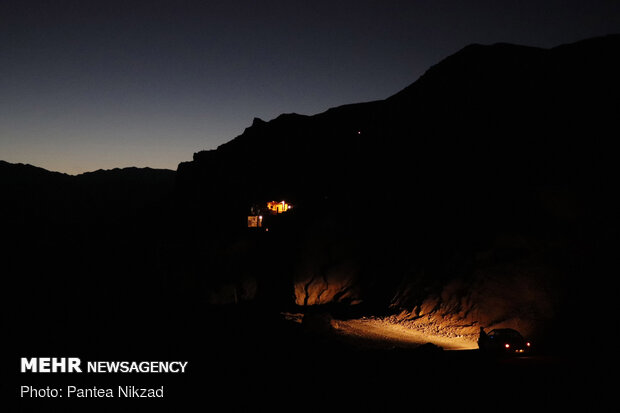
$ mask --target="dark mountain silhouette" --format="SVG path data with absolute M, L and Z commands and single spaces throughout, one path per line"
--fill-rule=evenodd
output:
M 127 273 L 127 267 L 135 268 L 135 263 L 143 260 L 130 258 L 141 251 L 152 251 L 152 245 L 146 241 L 157 228 L 154 223 L 161 207 L 173 191 L 176 172 L 168 170 L 129 168 L 93 172 L 73 176 L 50 171 L 29 165 L 0 162 L 0 215 L 2 219 L 4 290 L 13 292 L 4 302 L 11 302 L 10 311 L 21 315 L 13 320 L 18 331 L 27 330 L 27 320 L 44 318 L 50 322 L 35 334 L 51 334 L 60 326 L 70 326 L 64 320 L 72 320 L 77 324 L 106 315 L 112 317 L 108 305 L 109 288 L 122 296 L 122 284 L 138 286 L 142 281 L 137 270 L 134 278 L 122 279 Z M 24 337 L 24 351 L 34 342 Z
M 349 212 L 353 203 L 358 209 L 377 210 L 372 205 L 389 203 L 400 212 L 392 215 L 424 213 L 425 205 L 454 210 L 483 208 L 493 215 L 498 201 L 522 202 L 522 191 L 532 191 L 536 188 L 569 186 L 582 189 L 609 176 L 613 167 L 607 145 L 612 135 L 617 104 L 614 96 L 618 83 L 615 73 L 618 36 L 610 36 L 546 50 L 502 44 L 490 46 L 469 46 L 435 66 L 411 86 L 383 101 L 339 107 L 315 116 L 283 115 L 269 122 L 256 120 L 243 134 L 215 150 L 196 153 L 193 162 L 179 164 L 179 183 L 183 190 L 198 197 L 227 199 L 232 219 L 245 210 L 249 203 L 257 199 L 286 198 L 304 205 L 324 199 L 339 199 L 331 205 L 340 205 Z M 487 195 L 493 199 L 485 206 Z M 473 197 L 480 205 L 471 205 Z
M 175 180 L 175 171 L 147 168 L 129 168 L 109 170 L 100 170 L 73 176 L 56 172 L 51 172 L 35 166 L 20 164 L 11 164 L 0 160 L 0 182 L 3 216 L 14 217 L 8 223 L 30 226 L 37 221 L 44 225 L 52 224 L 59 225 L 88 225 L 96 220 L 105 221 L 131 216 L 148 205 L 159 202 L 172 192 Z
M 312 117 L 288 113 L 268 122 L 258 119 L 240 136 L 214 150 L 195 153 L 193 161 L 178 165 L 179 196 L 197 206 L 193 220 L 204 234 L 217 234 L 220 247 L 226 238 L 236 245 L 231 262 L 251 262 L 250 268 L 237 269 L 222 279 L 233 283 L 236 276 L 267 273 L 285 283 L 294 275 L 297 303 L 316 303 L 318 297 L 368 304 L 374 313 L 386 311 L 390 303 L 418 312 L 432 290 L 437 296 L 456 279 L 479 285 L 485 267 L 499 266 L 488 279 L 511 273 L 529 273 L 542 266 L 544 275 L 506 280 L 508 288 L 534 282 L 545 294 L 526 292 L 513 305 L 525 303 L 541 329 L 550 330 L 546 319 L 571 312 L 572 303 L 583 300 L 584 272 L 601 274 L 593 285 L 605 284 L 603 265 L 610 260 L 604 245 L 609 245 L 616 222 L 613 190 L 616 168 L 613 147 L 617 131 L 620 36 L 614 35 L 546 49 L 500 44 L 485 46 L 472 44 L 429 69 L 418 81 L 386 100 L 338 107 Z M 283 198 L 298 206 L 290 222 L 268 241 L 248 238 L 244 226 L 249 204 Z M 479 318 L 489 323 L 505 321 L 512 316 L 503 312 Z M 435 304 L 436 310 L 468 297 L 467 292 Z M 276 296 L 291 302 L 289 284 Z
M 610 291 L 617 244 L 616 153 L 620 107 L 620 34 L 545 49 L 504 44 L 468 46 L 429 69 L 413 84 L 385 100 L 341 106 L 313 116 L 284 114 L 268 122 L 257 119 L 239 136 L 213 150 L 197 152 L 175 172 L 132 168 L 70 176 L 0 161 L 0 213 L 4 217 L 3 236 L 8 243 L 5 277 L 15 317 L 10 323 L 22 354 L 79 354 L 96 359 L 104 351 L 130 359 L 163 359 L 190 352 L 196 371 L 214 371 L 234 382 L 237 372 L 272 369 L 271 360 L 279 360 L 283 376 L 292 376 L 299 353 L 320 365 L 333 350 L 332 363 L 349 360 L 350 380 L 368 373 L 347 350 L 282 324 L 280 311 L 329 312 L 337 317 L 380 316 L 397 323 L 428 329 L 449 325 L 453 334 L 466 335 L 482 326 L 515 326 L 533 336 L 551 352 L 568 350 L 566 336 L 613 327 L 614 299 Z M 267 218 L 269 231 L 246 228 L 250 207 L 284 199 L 293 205 L 291 212 Z M 306 324 L 328 329 L 330 317 L 319 314 Z M 257 372 L 240 379 L 250 388 L 265 379 Z M 380 355 L 373 364 L 382 374 L 391 372 Z M 597 349 L 604 344 L 592 339 L 582 344 Z M 390 353 L 389 362 L 401 363 L 400 354 Z M 40 321 L 38 329 L 29 329 L 31 319 Z M 309 374 L 306 385 L 322 374 Z

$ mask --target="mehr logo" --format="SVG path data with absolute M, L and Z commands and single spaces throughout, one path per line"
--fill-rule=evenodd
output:
M 45 357 L 43 358 L 21 358 L 21 372 L 24 373 L 28 372 L 37 373 L 55 373 L 59 372 L 64 373 L 74 373 L 72 372 L 82 373 L 82 369 L 80 368 L 81 360 L 78 358 L 67 358 Z

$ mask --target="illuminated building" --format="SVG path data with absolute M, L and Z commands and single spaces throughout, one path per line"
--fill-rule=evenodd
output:
M 262 227 L 263 216 L 250 215 L 249 217 L 248 215 L 248 225 L 249 229 L 251 227 L 259 228 Z
M 292 208 L 292 205 L 289 204 L 284 201 L 277 202 L 275 201 L 271 201 L 267 203 L 267 205 L 268 209 L 278 214 L 281 213 L 285 212 Z
M 255 204 L 250 209 L 250 215 L 248 215 L 248 228 L 264 228 L 265 231 L 268 231 L 267 225 L 269 224 L 270 217 L 264 217 L 265 214 L 272 215 L 277 215 L 289 211 L 293 206 L 284 201 L 277 202 L 275 201 L 271 201 L 266 203 L 267 209 L 264 208 L 265 204 Z M 264 222 L 266 218 L 267 222 Z

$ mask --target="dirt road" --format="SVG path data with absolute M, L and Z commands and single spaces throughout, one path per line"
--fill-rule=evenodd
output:
M 430 343 L 441 347 L 446 350 L 465 350 L 477 348 L 477 343 L 469 338 L 463 337 L 448 337 L 437 335 L 433 335 L 420 331 L 379 319 L 363 319 L 339 320 L 333 320 L 331 324 L 335 331 L 344 337 L 354 338 L 364 342 L 367 345 L 371 347 L 386 348 L 392 347 L 413 348 L 417 347 L 423 344 Z

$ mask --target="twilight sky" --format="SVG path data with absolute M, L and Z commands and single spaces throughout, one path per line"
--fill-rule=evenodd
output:
M 212 149 L 242 133 L 255 116 L 267 121 L 286 111 L 312 115 L 337 105 L 386 98 L 413 82 L 432 65 L 470 43 L 507 42 L 546 47 L 620 31 L 620 0 L 534 0 L 510 1 L 492 0 L 470 1 L 463 0 L 253 1 L 190 1 L 0 0 L 0 160 L 25 163 L 72 174 L 93 170 L 132 166 L 176 169 L 178 162 L 190 160 L 194 151 Z

